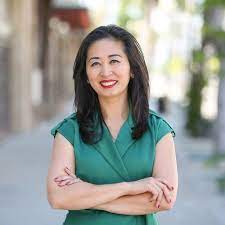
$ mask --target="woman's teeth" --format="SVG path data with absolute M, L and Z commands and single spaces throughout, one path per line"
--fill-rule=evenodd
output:
M 110 82 L 101 82 L 101 84 L 108 86 L 112 85 L 116 83 L 116 81 L 112 81 Z
M 105 87 L 109 87 L 113 86 L 118 82 L 116 81 L 104 81 L 99 83 L 101 84 L 101 85 Z

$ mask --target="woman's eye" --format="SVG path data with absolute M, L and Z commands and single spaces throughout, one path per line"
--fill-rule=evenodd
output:
M 110 62 L 111 64 L 118 63 L 120 62 L 117 60 L 111 60 Z
M 95 62 L 90 65 L 93 66 L 99 65 L 99 62 Z

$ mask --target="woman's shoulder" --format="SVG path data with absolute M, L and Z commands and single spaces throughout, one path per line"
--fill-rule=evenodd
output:
M 172 126 L 163 116 L 156 112 L 150 109 L 149 112 L 149 119 L 148 121 L 150 129 L 156 134 L 156 142 L 157 142 L 166 134 L 170 132 L 171 134 L 172 132 L 172 136 L 175 137 L 175 132 Z
M 72 113 L 68 115 L 63 118 L 57 122 L 56 126 L 54 127 L 59 127 L 63 125 L 74 124 L 77 122 L 77 118 L 76 113 Z
M 161 118 L 163 117 L 158 114 L 160 113 L 156 113 L 158 112 L 151 110 L 153 109 L 149 109 L 149 114 L 150 118 Z
M 77 120 L 76 113 L 73 113 L 69 115 L 63 118 L 63 119 L 56 123 L 56 125 L 51 128 L 50 133 L 55 137 L 57 133 L 58 132 L 62 134 L 65 137 L 72 143 L 73 143 L 73 140 L 76 128 Z
M 69 115 L 64 118 L 65 121 L 70 120 L 74 121 L 75 123 L 77 119 L 77 113 L 75 112 Z
M 156 120 L 156 122 L 160 120 L 165 120 L 165 119 L 162 115 L 155 111 L 151 109 L 149 109 L 149 119 L 155 122 Z

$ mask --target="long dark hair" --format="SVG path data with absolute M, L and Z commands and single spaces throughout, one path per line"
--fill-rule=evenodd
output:
M 107 26 L 101 26 L 96 28 L 87 35 L 82 42 L 78 51 L 74 64 L 73 71 L 73 75 L 75 91 L 75 95 L 74 104 L 80 131 L 81 138 L 85 143 L 92 144 L 98 142 L 102 136 L 102 131 L 103 119 L 97 94 L 87 82 L 86 63 L 87 54 L 89 47 L 96 41 L 106 38 L 110 38 L 122 42 L 124 46 L 124 50 L 129 62 L 131 71 L 135 78 L 129 80 L 128 89 L 128 100 L 130 104 L 132 116 L 135 125 L 132 131 L 132 138 L 136 139 L 140 138 L 147 128 L 147 122 L 149 114 L 149 105 L 148 101 L 149 97 L 149 77 L 143 54 L 139 44 L 133 35 L 121 27 L 114 25 L 109 25 Z M 101 128 L 99 133 L 99 129 L 95 129 L 99 126 Z

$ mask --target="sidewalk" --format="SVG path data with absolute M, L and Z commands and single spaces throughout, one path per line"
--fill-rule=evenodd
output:
M 0 155 L 1 153 L 0 162 L 0 203 L 0 225 L 55 225 L 62 225 L 66 211 L 56 210 L 52 210 L 47 201 L 46 186 L 46 178 L 51 152 L 53 138 L 50 134 L 50 130 L 59 120 L 63 119 L 65 115 L 70 113 L 72 107 L 66 106 L 64 111 L 69 113 L 59 115 L 57 118 L 49 122 L 42 123 L 39 128 L 35 129 L 31 132 L 12 137 L 8 139 L 0 145 Z
M 22 225 L 26 224 L 39 225 L 61 225 L 64 219 L 65 211 L 51 209 L 47 201 L 45 184 L 51 149 L 53 139 L 49 132 L 52 127 L 66 115 L 59 116 L 54 120 L 50 122 L 41 124 L 41 126 L 29 133 L 19 135 L 8 139 L 0 145 L 0 164 L 1 168 L 0 173 L 0 225 Z M 212 141 L 203 139 L 195 140 L 188 138 L 182 130 L 183 115 L 175 106 L 171 112 L 166 118 L 173 126 L 176 132 L 176 140 L 177 157 L 179 173 L 179 190 L 176 205 L 172 210 L 164 212 L 158 213 L 160 225 L 188 225 L 192 224 L 205 225 L 220 225 L 224 224 L 225 197 L 218 194 L 216 187 L 214 183 L 215 171 L 204 168 L 203 163 L 204 159 L 210 155 L 213 148 Z M 67 116 L 72 111 L 70 106 L 65 108 Z
M 166 117 L 173 126 L 176 132 L 175 142 L 176 146 L 179 180 L 179 187 L 176 204 L 172 210 L 164 212 L 158 213 L 159 224 L 164 225 L 188 225 L 192 224 L 205 225 L 225 225 L 225 216 L 224 212 L 225 208 L 225 196 L 220 194 L 219 193 L 214 179 L 217 177 L 217 171 L 205 167 L 204 162 L 213 152 L 213 141 L 206 138 L 201 138 L 195 139 L 188 137 L 183 129 L 185 119 L 181 109 L 175 106 L 171 106 L 170 114 Z

